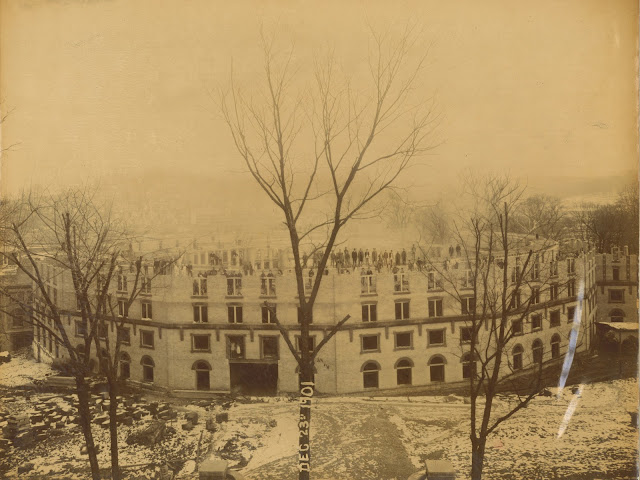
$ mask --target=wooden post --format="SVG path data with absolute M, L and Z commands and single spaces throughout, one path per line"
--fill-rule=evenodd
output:
M 299 421 L 298 425 L 299 429 L 299 463 L 298 467 L 299 475 L 299 479 L 308 479 L 310 472 L 310 448 L 309 433 L 312 399 L 314 391 L 314 382 L 304 381 L 300 383 L 300 404 Z

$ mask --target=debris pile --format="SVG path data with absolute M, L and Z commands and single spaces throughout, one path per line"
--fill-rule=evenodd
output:
M 155 470 L 168 463 L 168 470 L 192 476 L 201 460 L 213 451 L 226 445 L 227 455 L 233 458 L 232 463 L 245 464 L 250 459 L 260 437 L 268 427 L 265 422 L 248 424 L 236 419 L 235 408 L 239 405 L 252 405 L 255 401 L 248 398 L 238 398 L 222 395 L 203 400 L 170 399 L 151 393 L 138 391 L 117 396 L 115 407 L 121 465 L 132 478 L 147 478 L 163 473 Z M 0 365 L 0 478 L 15 478 L 22 474 L 36 476 L 61 475 L 65 478 L 86 477 L 88 467 L 87 454 L 78 409 L 79 403 L 72 377 L 51 377 L 50 367 L 36 363 L 26 357 L 14 356 L 9 364 Z M 110 463 L 110 445 L 109 414 L 113 405 L 105 384 L 90 383 L 94 393 L 89 396 L 89 409 L 98 462 L 105 469 Z M 52 386 L 43 381 L 34 389 L 34 382 L 50 378 L 61 381 Z M 49 389 L 49 393 L 44 393 L 41 389 Z M 250 432 L 243 431 L 249 426 Z
M 185 415 L 186 424 L 185 422 L 182 426 L 182 429 L 188 431 L 193 430 L 193 429 L 198 423 L 198 413 L 196 412 L 187 412 Z
M 139 398 L 117 396 L 116 422 L 120 425 L 132 426 L 136 422 L 149 415 L 160 420 L 169 420 L 177 418 L 177 413 L 166 403 L 153 402 L 149 403 L 142 402 Z M 101 397 L 92 396 L 93 416 L 93 422 L 105 428 L 109 427 L 109 420 L 110 400 L 105 394 Z
M 131 445 L 136 444 L 150 446 L 160 442 L 165 436 L 167 430 L 166 425 L 163 421 L 158 420 L 154 420 L 146 427 L 129 435 L 127 439 L 127 444 Z
M 69 395 L 63 397 L 50 395 L 52 396 L 42 396 L 28 409 L 19 414 L 8 415 L 4 413 L 0 414 L 0 424 L 4 438 L 0 440 L 0 449 L 7 450 L 10 444 L 17 448 L 30 447 L 34 440 L 45 440 L 53 431 L 63 429 L 66 425 L 78 423 L 77 410 L 77 396 Z M 16 402 L 15 397 L 6 397 L 4 402 Z
M 34 430 L 30 427 L 29 418 L 25 415 L 13 415 L 8 417 L 6 422 L 7 424 L 3 432 L 5 439 L 11 440 L 14 446 L 26 447 L 32 445 L 34 438 Z

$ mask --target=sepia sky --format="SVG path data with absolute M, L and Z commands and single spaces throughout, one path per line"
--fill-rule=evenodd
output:
M 446 190 L 464 168 L 504 171 L 527 178 L 533 191 L 553 191 L 578 180 L 592 187 L 599 178 L 605 186 L 610 179 L 637 175 L 636 75 L 638 6 L 636 1 L 573 0 L 520 3 L 509 1 L 304 1 L 106 0 L 0 0 L 0 96 L 3 110 L 11 112 L 2 128 L 2 147 L 13 145 L 2 161 L 2 188 L 8 194 L 31 184 L 69 185 L 100 176 L 138 178 L 142 189 L 149 169 L 233 179 L 252 187 L 209 92 L 226 83 L 231 65 L 245 88 L 262 73 L 262 57 L 258 42 L 261 24 L 267 32 L 277 32 L 282 45 L 294 45 L 294 59 L 303 75 L 322 50 L 333 49 L 345 72 L 358 78 L 365 71 L 369 28 L 399 35 L 409 22 L 420 30 L 420 41 L 431 47 L 422 87 L 426 96 L 433 96 L 441 119 L 435 137 L 439 146 L 410 173 L 415 185 L 427 191 Z

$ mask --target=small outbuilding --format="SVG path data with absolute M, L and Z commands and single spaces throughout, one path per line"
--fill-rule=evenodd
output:
M 610 336 L 613 340 L 617 342 L 618 346 L 624 348 L 625 344 L 637 345 L 638 340 L 639 324 L 635 322 L 596 322 L 596 334 L 601 346 L 603 346 L 605 339 Z

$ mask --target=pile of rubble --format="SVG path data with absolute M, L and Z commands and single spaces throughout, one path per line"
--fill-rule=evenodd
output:
M 206 419 L 205 426 L 206 430 L 214 434 L 218 429 L 218 424 L 220 424 L 228 421 L 229 417 L 227 412 L 223 412 L 221 413 L 217 413 L 215 417 L 210 417 Z M 185 423 L 182 424 L 182 429 L 187 431 L 191 431 L 198 424 L 199 416 L 197 412 L 190 411 L 184 414 Z
M 235 399 L 221 398 L 190 402 L 180 401 L 169 403 L 160 398 L 151 399 L 141 394 L 126 394 L 117 397 L 116 416 L 121 457 L 121 464 L 142 475 L 148 473 L 149 468 L 169 462 L 171 471 L 178 472 L 184 468 L 192 474 L 200 460 L 212 451 L 211 440 L 220 438 L 219 455 L 236 464 L 245 465 L 250 456 L 249 448 L 244 444 L 248 439 L 242 434 L 243 422 L 230 418 L 230 409 L 237 403 Z M 87 452 L 81 429 L 77 393 L 38 393 L 30 391 L 13 392 L 3 391 L 0 408 L 0 478 L 4 473 L 10 477 L 31 471 L 35 475 L 47 475 L 51 472 L 63 472 L 74 475 L 86 469 Z M 89 408 L 98 460 L 101 465 L 109 465 L 109 434 L 111 401 L 108 392 L 90 395 Z M 17 465 L 22 465 L 21 472 L 17 472 Z
M 141 401 L 139 397 L 117 397 L 118 405 L 116 412 L 116 418 L 118 425 L 123 424 L 129 426 L 133 426 L 134 422 L 140 420 L 144 417 L 149 415 L 153 418 L 166 421 L 176 419 L 178 413 L 167 403 L 161 403 L 157 402 L 145 403 Z M 107 394 L 103 394 L 102 398 L 98 398 L 92 397 L 93 417 L 93 423 L 97 424 L 105 428 L 109 428 L 109 417 L 110 401 Z
M 58 395 L 41 395 L 29 402 L 29 408 L 23 410 L 19 413 L 11 414 L 7 411 L 0 411 L 0 426 L 3 438 L 0 438 L 0 452 L 6 452 L 12 446 L 18 448 L 31 446 L 34 441 L 43 440 L 56 431 L 60 431 L 67 426 L 74 426 L 80 423 L 78 412 L 78 398 L 76 394 Z M 116 420 L 119 425 L 133 426 L 136 421 L 149 417 L 165 421 L 177 419 L 177 412 L 167 403 L 152 402 L 148 403 L 143 402 L 140 397 L 124 397 L 118 396 L 117 401 Z M 110 400 L 107 392 L 100 395 L 91 395 L 89 403 L 92 422 L 104 428 L 109 428 L 109 416 Z M 2 402 L 7 405 L 17 401 L 17 397 L 5 397 Z
M 2 430 L 3 437 L 0 441 L 0 450 L 7 451 L 10 446 L 17 447 L 29 447 L 37 440 L 45 440 L 53 431 L 63 429 L 67 424 L 78 424 L 77 407 L 77 396 L 72 395 L 60 396 L 51 395 L 41 397 L 29 409 L 18 414 L 0 413 L 0 426 Z M 7 404 L 16 402 L 16 397 L 6 397 L 2 400 Z

